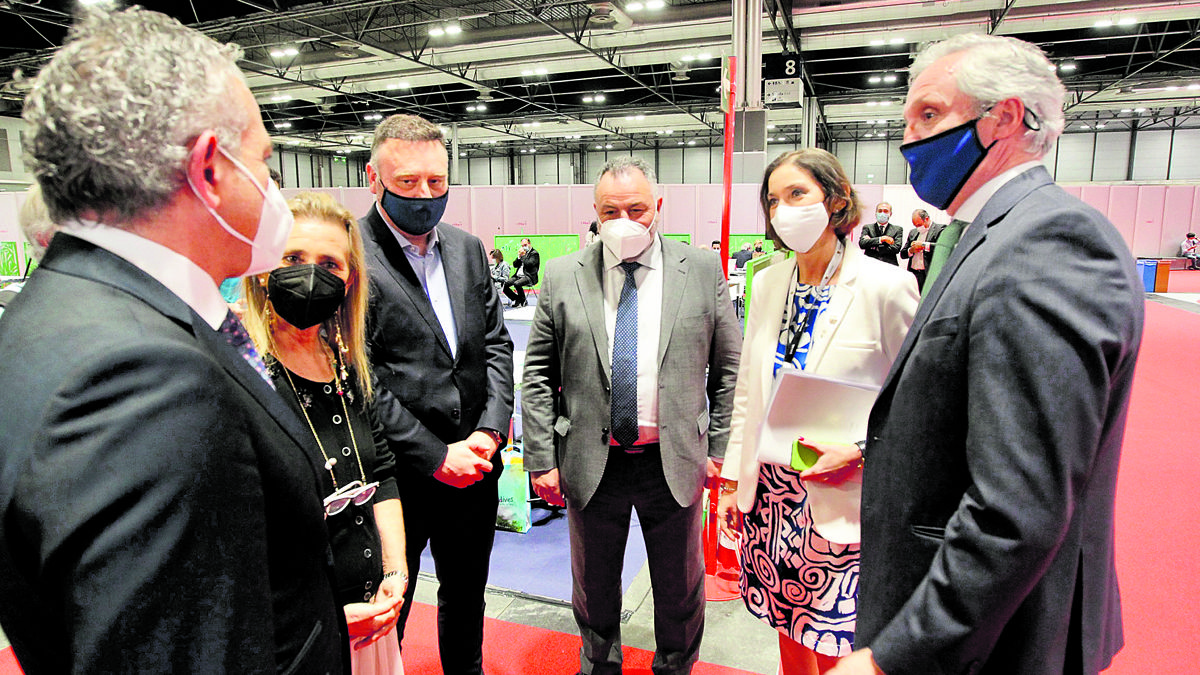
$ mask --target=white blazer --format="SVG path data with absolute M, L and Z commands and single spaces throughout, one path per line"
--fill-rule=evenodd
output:
M 848 381 L 881 386 L 914 318 L 919 298 L 915 277 L 904 269 L 866 257 L 852 242 L 847 247 L 839 272 L 835 275 L 830 303 L 814 325 L 813 343 L 806 361 L 806 372 Z M 755 274 L 736 387 L 729 442 L 721 476 L 738 480 L 737 505 L 743 513 L 753 508 L 759 471 L 757 448 L 758 432 L 774 380 L 773 367 L 782 322 L 790 296 L 794 260 L 783 260 Z

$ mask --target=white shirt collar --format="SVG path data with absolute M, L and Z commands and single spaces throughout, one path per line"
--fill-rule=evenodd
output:
M 951 214 L 954 219 L 970 223 L 977 217 L 984 206 L 1004 185 L 1030 169 L 1043 165 L 1040 160 L 1033 160 L 1010 168 L 988 181 L 972 194 L 955 213 Z
M 188 305 L 212 328 L 219 329 L 229 310 L 211 276 L 186 256 L 127 230 L 91 221 L 79 220 L 62 223 L 60 230 L 88 242 L 126 260 L 159 282 Z
M 419 247 L 402 234 L 397 228 L 393 227 L 389 224 L 389 218 L 385 215 L 379 202 L 377 200 L 375 207 L 381 218 L 403 249 L 411 249 L 414 254 L 419 254 Z M 439 241 L 436 225 L 428 234 L 426 249 L 426 255 L 432 250 Z

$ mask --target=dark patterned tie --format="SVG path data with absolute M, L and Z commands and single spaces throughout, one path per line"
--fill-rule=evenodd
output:
M 229 344 L 233 346 L 246 361 L 253 367 L 273 390 L 275 387 L 263 361 L 256 349 L 252 340 L 241 323 L 233 312 L 230 310 L 219 329 Z
M 934 252 L 929 267 L 921 295 L 923 299 L 932 287 L 934 283 L 969 222 L 955 219 L 940 233 L 934 244 Z
M 638 262 L 624 262 L 620 264 L 626 274 L 618 305 L 614 333 L 612 361 L 611 413 L 612 437 L 619 444 L 627 448 L 634 444 L 638 437 L 637 371 L 637 291 L 634 273 L 639 266 Z

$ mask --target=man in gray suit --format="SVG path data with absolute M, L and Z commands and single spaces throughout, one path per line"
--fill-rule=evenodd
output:
M 702 487 L 717 479 L 728 436 L 741 336 L 719 260 L 713 254 L 661 237 L 656 228 L 660 205 L 652 169 L 642 160 L 626 156 L 609 162 L 601 172 L 594 192 L 602 244 L 548 262 L 526 352 L 522 397 L 525 462 L 537 493 L 553 505 L 567 503 L 572 555 L 573 607 L 582 638 L 581 673 L 620 674 L 621 569 L 632 509 L 636 507 L 646 543 L 654 596 L 657 651 L 651 669 L 658 675 L 688 673 L 697 659 L 704 621 L 704 572 L 701 539 Z
M 1063 128 L 1063 90 L 1049 61 L 1036 47 L 1012 38 L 963 34 L 927 49 L 913 63 L 906 109 L 905 154 L 918 196 L 955 218 L 938 237 L 925 286 L 926 294 L 870 416 L 864 462 L 861 575 L 856 648 L 833 673 L 1090 675 L 1106 668 L 1122 643 L 1120 607 L 1114 563 L 1113 514 L 1117 469 L 1143 320 L 1144 298 L 1127 245 L 1105 217 L 1055 186 L 1040 160 Z

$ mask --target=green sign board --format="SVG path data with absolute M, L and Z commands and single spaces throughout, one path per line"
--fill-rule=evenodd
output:
M 539 253 L 542 272 L 539 273 L 539 283 L 532 288 L 540 288 L 540 278 L 548 260 L 566 255 L 579 250 L 581 236 L 574 234 L 564 235 L 494 235 L 494 247 L 500 250 L 504 255 L 504 260 L 511 268 L 515 261 L 521 240 L 525 238 L 529 239 L 534 249 Z

